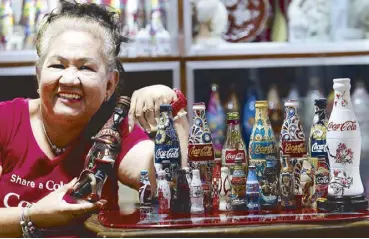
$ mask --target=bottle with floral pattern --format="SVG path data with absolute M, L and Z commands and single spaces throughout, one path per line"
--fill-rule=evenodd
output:
M 360 163 L 361 145 L 361 141 L 360 128 L 353 110 L 350 97 L 350 79 L 346 78 L 341 79 L 333 79 L 334 84 L 333 87 L 335 91 L 335 96 L 333 108 L 328 124 L 327 139 L 327 150 L 329 159 L 331 178 L 329 185 L 328 192 L 328 196 L 354 196 L 361 195 L 364 191 L 363 185 L 361 180 L 359 167 Z

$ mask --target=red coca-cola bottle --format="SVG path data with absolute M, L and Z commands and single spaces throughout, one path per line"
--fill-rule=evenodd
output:
M 247 171 L 249 162 L 248 161 L 245 143 L 244 142 L 241 136 L 239 117 L 239 112 L 231 112 L 227 114 L 227 131 L 226 140 L 222 150 L 222 167 L 228 167 L 230 171 L 230 175 L 234 174 L 233 173 L 235 162 L 236 157 L 241 157 L 245 171 Z
M 200 177 L 202 184 L 202 189 L 204 193 L 204 203 L 205 211 L 211 211 L 212 207 L 211 189 L 212 185 L 212 166 L 214 159 L 214 152 L 211 133 L 210 129 L 207 122 L 205 108 L 206 110 L 205 103 L 202 102 L 193 104 L 193 123 L 190 130 L 188 145 L 188 163 L 191 170 L 196 169 L 200 170 Z
M 216 158 L 214 161 L 215 164 L 214 164 L 212 176 L 212 191 L 213 207 L 213 211 L 218 211 L 219 209 L 219 192 L 221 184 L 221 163 L 222 163 L 220 158 Z

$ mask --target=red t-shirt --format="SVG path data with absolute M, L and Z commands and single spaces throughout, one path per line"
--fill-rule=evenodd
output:
M 51 192 L 57 189 L 61 186 L 71 181 L 74 177 L 78 177 L 83 169 L 85 158 L 91 146 L 90 142 L 81 140 L 77 143 L 66 150 L 66 152 L 51 160 L 46 156 L 37 143 L 33 134 L 30 122 L 29 104 L 27 99 L 18 98 L 10 101 L 0 103 L 0 164 L 4 168 L 0 180 L 0 207 L 9 207 L 26 206 L 28 202 L 32 203 L 36 202 Z M 115 168 L 117 173 L 117 167 L 128 151 L 140 141 L 149 139 L 145 132 L 137 125 L 129 135 L 128 130 L 128 122 L 126 118 L 121 125 L 122 139 L 121 152 L 116 161 Z M 116 174 L 109 177 L 104 186 L 101 197 L 107 199 L 108 203 L 107 208 L 114 209 L 118 209 L 118 186 Z M 84 225 L 79 225 L 80 229 Z

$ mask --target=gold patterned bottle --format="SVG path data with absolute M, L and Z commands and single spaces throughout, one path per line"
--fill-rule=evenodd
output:
M 227 115 L 227 123 L 228 127 L 227 131 L 226 140 L 222 150 L 222 167 L 228 167 L 230 171 L 230 175 L 232 176 L 235 163 L 236 156 L 242 158 L 243 165 L 246 172 L 248 169 L 248 161 L 246 149 L 245 144 L 241 136 L 239 117 L 239 112 L 228 112 Z
M 250 165 L 254 165 L 256 168 L 256 172 L 259 183 L 264 182 L 264 187 L 260 187 L 260 200 L 261 206 L 273 207 L 276 206 L 278 197 L 277 189 L 271 191 L 269 187 L 277 183 L 273 182 L 269 182 L 268 180 L 264 180 L 264 172 L 266 168 L 266 160 L 270 161 L 274 168 L 278 173 L 277 168 L 279 169 L 279 164 L 277 160 L 277 150 L 274 133 L 268 116 L 268 101 L 255 101 L 255 121 L 250 139 L 249 149 L 249 153 Z M 276 178 L 275 181 L 279 181 Z

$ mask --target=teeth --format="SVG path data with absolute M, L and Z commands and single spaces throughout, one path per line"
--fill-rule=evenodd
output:
M 60 93 L 59 96 L 66 99 L 79 99 L 82 97 L 76 94 L 70 94 L 64 93 Z

